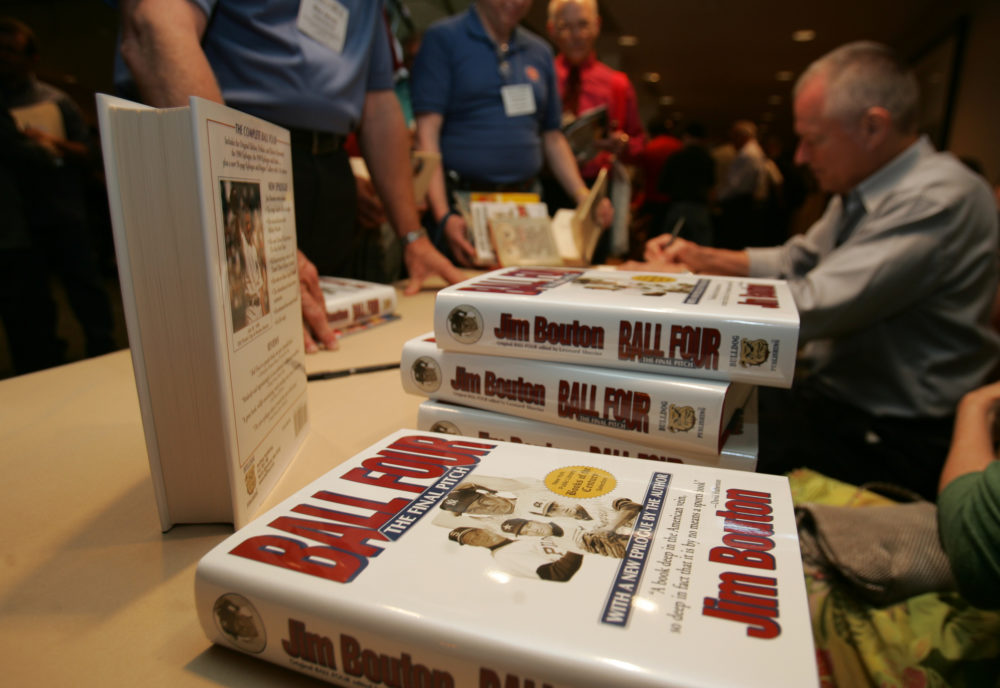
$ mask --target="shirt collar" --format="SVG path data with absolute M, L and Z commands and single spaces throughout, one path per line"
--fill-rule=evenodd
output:
M 592 51 L 577 67 L 582 71 L 592 67 L 597 60 L 595 52 Z M 573 67 L 566 59 L 562 53 L 556 55 L 555 60 L 559 66 L 567 71 Z
M 857 194 L 866 210 L 869 210 L 877 205 L 885 195 L 895 188 L 899 181 L 919 160 L 928 155 L 933 154 L 935 149 L 927 136 L 923 135 L 916 141 L 878 170 L 857 185 L 851 193 Z
M 495 50 L 497 49 L 496 43 L 493 39 L 487 32 L 477 11 L 474 3 L 469 6 L 465 20 L 466 31 L 473 37 L 477 39 L 485 42 Z M 511 34 L 510 40 L 508 43 L 509 52 L 514 52 L 520 47 L 522 30 L 520 26 L 515 26 Z

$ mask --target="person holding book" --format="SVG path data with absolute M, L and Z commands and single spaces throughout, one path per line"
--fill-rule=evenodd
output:
M 951 154 L 935 152 L 929 140 L 917 134 L 918 92 L 916 78 L 887 47 L 869 41 L 844 45 L 814 62 L 797 81 L 794 100 L 795 126 L 800 138 L 795 162 L 809 165 L 823 189 L 834 194 L 823 216 L 806 232 L 777 247 L 730 250 L 707 247 L 665 235 L 647 242 L 645 267 L 787 279 L 800 313 L 800 342 L 810 342 L 803 358 L 813 364 L 811 374 L 786 393 L 762 388 L 760 468 L 774 473 L 803 464 L 855 485 L 879 479 L 902 484 L 933 500 L 952 431 L 952 414 L 962 395 L 982 384 L 997 365 L 1000 338 L 988 320 L 997 289 L 998 220 L 987 185 Z
M 628 185 L 627 192 L 620 197 L 628 200 L 631 196 L 631 183 L 619 165 L 620 174 L 612 174 L 614 162 L 637 163 L 646 143 L 646 136 L 639 114 L 636 93 L 627 75 L 608 66 L 597 59 L 594 46 L 600 34 L 601 22 L 596 0 L 550 0 L 548 4 L 547 30 L 557 49 L 555 60 L 556 77 L 562 102 L 563 123 L 568 123 L 585 113 L 601 106 L 606 107 L 608 130 L 605 136 L 595 141 L 596 153 L 590 160 L 580 161 L 580 173 L 585 183 L 592 185 L 601 170 L 606 169 L 612 181 L 611 195 L 615 197 L 614 184 Z M 556 187 L 547 189 L 549 208 L 575 207 L 575 199 L 568 198 Z M 628 203 L 616 203 L 615 227 L 620 222 L 627 222 Z M 598 262 L 608 254 L 610 235 L 606 234 L 602 238 L 597 250 L 599 255 Z
M 437 273 L 450 283 L 462 280 L 462 273 L 430 243 L 420 225 L 413 194 L 409 160 L 410 138 L 394 88 L 391 56 L 381 3 L 362 0 L 258 1 L 250 3 L 231 0 L 121 0 L 122 38 L 115 82 L 127 90 L 130 76 L 144 101 L 158 107 L 184 105 L 191 94 L 220 102 L 284 127 L 291 132 L 300 277 L 307 352 L 317 350 L 313 336 L 331 349 L 337 341 L 327 323 L 317 274 L 351 277 L 363 260 L 363 237 L 356 232 L 357 188 L 344 145 L 347 135 L 357 130 L 369 170 L 388 217 L 405 246 L 404 259 L 410 278 L 406 293 L 416 293 L 425 279 Z
M 544 158 L 569 196 L 579 203 L 587 198 L 589 190 L 580 175 L 573 154 L 561 130 L 561 114 L 551 49 L 541 38 L 518 25 L 530 8 L 530 0 L 475 0 L 466 12 L 437 22 L 424 35 L 413 68 L 411 87 L 413 108 L 417 118 L 417 148 L 442 154 L 442 169 L 434 173 L 428 193 L 429 215 L 438 244 L 447 248 L 459 264 L 472 266 L 477 253 L 468 238 L 466 222 L 454 206 L 449 192 L 456 190 L 495 192 L 540 192 L 538 177 Z M 606 197 L 598 205 L 595 214 L 601 226 L 609 226 L 614 212 Z

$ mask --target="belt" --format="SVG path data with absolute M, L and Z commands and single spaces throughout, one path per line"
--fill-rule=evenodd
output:
M 313 155 L 330 155 L 343 149 L 347 136 L 335 133 L 293 128 L 289 128 L 291 147 L 308 151 Z
M 447 175 L 449 187 L 455 190 L 468 191 L 497 192 L 531 192 L 536 190 L 536 181 L 534 178 L 516 182 L 502 183 L 495 183 L 472 179 L 463 178 L 453 171 L 449 171 Z

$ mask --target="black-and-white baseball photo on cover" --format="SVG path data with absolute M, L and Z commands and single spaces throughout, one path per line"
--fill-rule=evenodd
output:
M 223 180 L 220 183 L 222 208 L 225 233 L 226 256 L 233 329 L 235 333 L 260 320 L 269 312 L 268 279 L 261 208 L 260 183 Z

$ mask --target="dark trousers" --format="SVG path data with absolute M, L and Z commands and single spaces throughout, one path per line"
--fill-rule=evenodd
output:
M 18 375 L 64 363 L 66 343 L 57 337 L 57 310 L 49 281 L 53 276 L 62 284 L 71 309 L 82 329 L 85 341 L 85 355 L 89 357 L 105 354 L 117 348 L 113 334 L 113 318 L 110 298 L 103 281 L 95 249 L 85 220 L 71 213 L 62 214 L 58 205 L 54 211 L 43 213 L 48 221 L 30 223 L 30 245 L 0 251 L 0 314 L 6 330 L 14 368 Z
M 297 243 L 299 248 L 316 267 L 321 275 L 359 278 L 374 281 L 385 281 L 378 233 L 362 231 L 357 222 L 357 188 L 347 152 L 342 149 L 330 152 L 315 154 L 305 146 L 293 146 L 292 151 Z
M 6 333 L 13 367 L 16 374 L 23 374 L 55 366 L 64 362 L 64 343 L 58 340 L 56 331 L 57 315 L 56 305 L 52 297 L 45 261 L 35 248 L 0 250 L 0 314 Z
M 113 336 L 113 318 L 110 298 L 105 286 L 99 264 L 96 248 L 90 233 L 89 226 L 85 221 L 69 222 L 33 228 L 35 240 L 46 261 L 49 274 L 54 275 L 64 287 L 69 305 L 80 324 L 85 336 L 86 356 L 91 357 L 105 354 L 117 349 Z
M 874 482 L 889 483 L 913 491 L 934 502 L 940 473 L 949 448 L 954 418 L 906 418 L 874 416 L 858 408 L 829 397 L 807 379 L 789 390 L 760 387 L 760 447 L 758 472 L 780 474 L 799 467 L 806 467 L 855 486 Z

